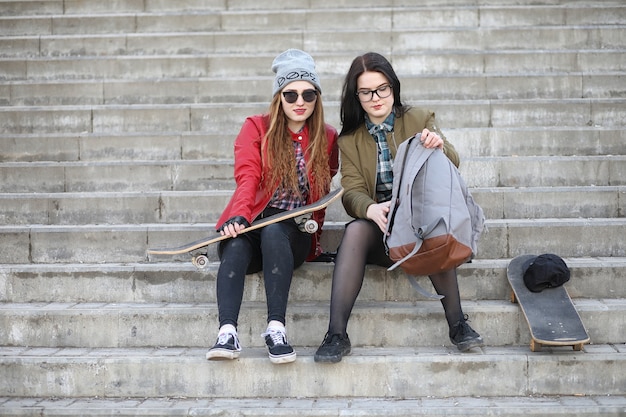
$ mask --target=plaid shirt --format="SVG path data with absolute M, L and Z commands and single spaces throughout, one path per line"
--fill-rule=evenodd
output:
M 392 132 L 395 120 L 395 114 L 393 111 L 380 125 L 376 125 L 371 122 L 366 113 L 365 118 L 366 127 L 376 142 L 378 149 L 377 177 L 376 186 L 376 202 L 382 202 L 389 201 L 392 196 L 393 174 L 393 162 L 386 138 L 387 133 Z
M 294 146 L 300 196 L 291 190 L 280 187 L 276 190 L 269 203 L 268 206 L 285 210 L 291 210 L 304 205 L 307 200 L 308 194 L 308 182 L 306 174 L 306 162 L 304 156 L 302 147 L 299 142 L 293 141 Z

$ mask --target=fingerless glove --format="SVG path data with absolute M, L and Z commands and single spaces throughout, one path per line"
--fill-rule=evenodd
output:
M 230 225 L 235 223 L 249 227 L 250 223 L 242 216 L 234 216 L 229 219 L 222 224 L 218 230 L 220 232 Z

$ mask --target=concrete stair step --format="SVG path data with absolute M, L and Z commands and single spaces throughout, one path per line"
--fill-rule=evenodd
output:
M 445 135 L 453 144 L 463 158 L 478 156 L 545 156 L 557 154 L 561 156 L 590 155 L 621 155 L 626 154 L 626 130 L 620 128 L 584 127 L 580 126 L 572 127 L 543 127 L 527 126 L 518 128 L 512 127 L 492 129 L 482 128 L 444 128 Z
M 62 193 L 30 193 L 0 194 L 0 201 L 4 211 L 0 215 L 0 222 L 4 224 L 63 224 L 67 225 L 78 224 L 132 224 L 168 222 L 181 223 L 195 223 L 218 218 L 232 194 L 232 188 L 219 191 L 186 191 L 108 192 Z M 338 221 L 340 217 L 333 216 Z
M 354 39 L 358 38 L 371 49 L 386 55 L 393 50 L 418 53 L 427 50 L 484 50 L 521 49 L 530 44 L 532 49 L 553 50 L 619 49 L 624 47 L 625 25 L 614 25 L 596 26 L 578 25 L 574 26 L 538 26 L 499 28 L 465 28 L 461 30 L 454 28 L 380 30 L 358 29 L 337 30 L 337 27 L 309 30 L 305 29 L 291 30 L 274 29 L 262 31 L 220 32 L 139 33 L 96 35 L 61 35 L 7 36 L 0 38 L 0 57 L 32 57 L 98 55 L 140 55 L 230 53 L 254 54 L 258 52 L 277 53 L 289 48 L 303 49 L 314 55 L 319 52 L 328 52 L 331 44 L 334 50 L 352 51 L 355 55 L 359 50 L 355 48 Z
M 103 2 L 91 0 L 62 0 L 22 1 L 3 0 L 0 4 L 2 15 L 54 15 L 58 14 L 111 13 L 140 12 L 181 10 L 194 11 L 192 10 L 217 11 L 226 10 L 228 5 L 222 0 L 181 0 L 174 4 L 157 0 L 146 2 L 142 0 L 114 0 L 107 2 Z M 246 5 L 251 2 L 243 1 L 241 5 Z
M 213 31 L 238 31 L 265 30 L 269 27 L 290 30 L 316 30 L 320 28 L 337 27 L 360 30 L 366 25 L 373 30 L 412 29 L 416 27 L 498 27 L 556 25 L 560 26 L 621 24 L 626 16 L 626 8 L 618 5 L 594 5 L 572 4 L 567 7 L 548 5 L 518 6 L 514 7 L 492 6 L 380 7 L 372 8 L 377 17 L 373 22 L 353 18 L 363 9 L 359 8 L 327 9 L 323 8 L 288 10 L 220 11 L 210 10 L 151 12 L 88 13 L 29 16 L 5 16 L 0 18 L 0 36 L 131 33 Z
M 0 163 L 1 193 L 117 192 L 198 191 L 234 189 L 233 160 L 176 160 L 172 161 L 157 161 L 45 162 L 10 162 Z M 619 186 L 626 185 L 626 155 L 612 156 L 580 156 L 478 157 L 464 158 L 460 167 L 460 171 L 469 187 L 504 187 Z
M 0 134 L 0 162 L 63 161 L 88 161 L 171 160 L 230 160 L 233 156 L 232 146 L 237 133 L 203 132 L 165 133 L 160 132 L 140 133 L 62 133 Z M 588 127 L 513 127 L 496 129 L 486 128 L 444 128 L 445 135 L 453 144 L 463 159 L 479 156 L 546 156 L 555 154 L 557 148 L 560 156 L 579 156 L 622 155 L 626 153 L 626 130 L 617 128 Z
M 214 11 L 206 10 L 206 11 L 163 13 L 124 13 L 120 12 L 112 14 L 103 13 L 91 14 L 20 16 L 10 16 L 0 18 L 0 36 L 43 35 L 102 34 L 125 33 L 176 32 L 214 31 L 219 30 L 236 30 L 224 25 L 236 23 L 241 20 L 231 13 L 225 12 L 218 13 Z M 255 14 L 246 14 L 247 19 L 254 19 Z
M 0 200 L 3 210 L 0 214 L 0 223 L 7 225 L 48 224 L 53 225 L 94 224 L 188 223 L 196 223 L 218 218 L 232 194 L 231 188 L 217 191 L 152 191 L 61 193 L 0 193 Z M 475 200 L 483 209 L 488 219 L 539 218 L 604 218 L 621 217 L 626 211 L 624 199 L 626 195 L 626 186 L 579 186 L 575 187 L 496 187 L 474 188 L 470 190 Z M 333 204 L 326 212 L 326 221 L 350 221 L 341 204 Z
M 165 161 L 73 163 L 69 162 L 61 164 L 47 163 L 6 163 L 1 165 L 2 177 L 10 181 L 16 181 L 7 192 L 27 192 L 31 191 L 46 192 L 128 191 L 191 190 L 207 190 L 232 189 L 234 185 L 232 161 L 173 161 L 169 163 Z M 27 173 L 27 178 L 19 179 L 20 172 Z M 34 178 L 39 178 L 39 184 L 33 184 Z
M 161 132 L 205 132 L 238 133 L 243 120 L 251 114 L 267 112 L 267 103 L 255 102 L 251 103 L 222 103 L 186 104 L 83 106 L 0 107 L 0 134 L 60 133 L 80 133 Z M 432 109 L 442 119 L 441 124 L 446 127 L 446 120 L 454 121 L 455 128 L 489 127 L 502 128 L 536 126 L 554 127 L 559 126 L 575 126 L 622 127 L 626 122 L 626 98 L 608 99 L 591 98 L 585 99 L 505 100 L 420 100 L 416 97 L 408 97 L 406 103 L 419 105 Z M 325 105 L 326 121 L 334 126 L 340 126 L 338 102 L 326 101 Z
M 3 68 L 0 80 L 132 79 L 158 79 L 175 77 L 268 77 L 275 53 L 235 54 L 221 53 L 219 54 L 130 56 L 92 56 L 84 55 L 73 57 L 26 57 L 20 58 L 0 57 L 0 63 Z M 462 75 L 503 74 L 523 74 L 582 73 L 589 75 L 592 82 L 592 74 L 602 74 L 608 71 L 625 71 L 626 65 L 623 61 L 623 47 L 616 49 L 568 50 L 549 50 L 441 51 L 423 51 L 417 54 L 394 50 L 386 56 L 392 61 L 399 76 L 426 75 L 458 74 Z M 344 76 L 348 66 L 356 54 L 341 51 L 331 52 L 318 51 L 315 55 L 316 68 L 323 78 Z
M 455 397 L 512 396 L 623 396 L 626 375 L 622 372 L 626 359 L 624 345 L 586 346 L 584 352 L 556 350 L 533 354 L 525 347 L 484 348 L 475 353 L 463 354 L 440 348 L 355 348 L 353 353 L 338 364 L 324 366 L 313 362 L 314 348 L 300 350 L 300 358 L 290 365 L 276 366 L 270 363 L 265 348 L 247 349 L 237 361 L 226 363 L 212 363 L 204 359 L 205 349 L 161 349 L 157 348 L 135 349 L 72 349 L 0 348 L 0 366 L 5 376 L 0 382 L 0 395 L 15 397 L 92 397 L 244 398 L 381 398 L 447 397 L 453 392 Z
M 619 217 L 626 212 L 626 207 L 622 206 L 622 200 L 626 192 L 626 187 L 611 187 L 578 186 L 574 187 L 531 187 L 527 188 L 503 187 L 474 188 L 470 190 L 475 200 L 483 209 L 486 217 L 491 219 L 538 218 L 600 218 Z
M 184 303 L 180 304 L 158 303 L 153 304 L 139 303 L 6 303 L 0 304 L 0 322 L 4 331 L 0 332 L 0 345 L 12 346 L 96 348 L 161 347 L 210 347 L 214 344 L 219 324 L 216 301 L 208 300 L 202 303 Z M 448 329 L 441 305 L 438 301 L 356 301 L 347 329 L 354 347 L 368 346 L 383 347 L 439 346 L 454 347 L 448 338 Z M 498 300 L 463 301 L 463 312 L 468 314 L 473 328 L 480 333 L 487 346 L 528 346 L 531 339 L 527 323 L 519 306 L 505 299 Z M 574 299 L 574 304 L 594 344 L 621 343 L 626 339 L 626 298 L 606 299 L 580 299 Z M 285 317 L 289 341 L 295 347 L 318 346 L 328 328 L 329 301 L 303 301 L 291 302 Z M 238 333 L 243 347 L 265 347 L 265 342 L 261 336 L 267 325 L 267 306 L 265 302 L 249 302 L 243 303 L 239 318 Z
M 142 262 L 147 260 L 146 252 L 147 248 L 174 247 L 209 236 L 215 236 L 214 223 L 203 223 L 191 224 L 104 225 L 64 225 L 0 226 L 0 236 L 5 244 L 0 254 L 0 263 L 13 264 L 36 263 L 113 263 Z M 626 222 L 625 218 L 591 219 L 526 219 L 486 220 L 487 232 L 482 235 L 477 256 L 482 259 L 508 258 L 527 253 L 557 253 L 563 257 L 626 257 L 626 249 L 622 244 Z M 325 222 L 322 243 L 327 251 L 335 250 L 341 239 L 345 223 Z M 149 260 L 154 262 L 189 261 L 189 256 L 162 256 L 152 255 Z M 209 260 L 217 261 L 216 246 L 207 247 Z
M 272 77 L 214 78 L 194 78 L 147 80 L 105 80 L 45 81 L 9 82 L 0 87 L 0 104 L 7 106 L 111 105 L 140 104 L 232 103 L 269 100 L 271 95 L 268 86 L 272 84 Z M 537 99 L 626 98 L 626 87 L 622 80 L 623 72 L 587 75 L 581 73 L 537 75 L 520 74 L 516 75 L 455 75 L 404 77 L 402 81 L 403 91 L 418 92 L 422 100 Z M 324 100 L 339 101 L 343 81 L 341 77 L 324 78 Z
M 221 0 L 181 0 L 175 3 L 164 1 L 116 0 L 104 3 L 99 1 L 68 0 L 20 1 L 4 0 L 0 3 L 0 15 L 53 15 L 64 14 L 109 13 L 113 12 L 122 13 L 201 11 L 211 10 L 217 12 L 229 10 L 276 10 L 311 8 L 313 3 L 306 2 L 294 4 L 279 5 L 271 3 L 262 3 L 252 0 L 243 0 L 235 2 L 225 2 Z M 412 7 L 416 4 L 409 0 L 400 1 L 386 0 L 375 1 L 371 0 L 343 0 L 339 5 L 336 1 L 326 0 L 318 0 L 313 4 L 320 8 L 332 8 L 336 10 L 361 6 L 380 7 Z M 553 0 L 501 0 L 490 2 L 481 2 L 482 8 L 491 3 L 497 6 L 520 5 L 553 5 Z M 445 4 L 457 6 L 471 7 L 476 6 L 476 2 L 469 0 L 452 0 Z M 425 0 L 419 3 L 425 7 L 437 7 L 442 4 L 435 0 Z M 606 5 L 623 5 L 619 0 L 609 0 L 602 3 Z M 577 1 L 567 3 L 575 5 Z
M 233 158 L 233 143 L 236 133 L 231 134 L 204 132 L 165 133 L 161 132 L 139 133 L 106 133 L 98 134 L 62 133 L 52 134 L 0 134 L 0 146 L 3 150 L 0 158 L 0 162 L 43 161 L 114 161 L 137 160 L 216 160 Z M 601 143 L 608 141 L 606 145 L 597 144 L 598 149 L 610 148 L 613 135 L 609 134 L 605 139 L 595 139 Z
M 574 156 L 562 157 L 558 156 L 522 157 L 504 157 L 500 158 L 484 157 L 477 157 L 464 159 L 459 170 L 470 187 L 492 187 L 496 186 L 515 187 L 557 186 L 614 185 L 624 185 L 626 179 L 624 165 L 626 161 L 626 155 L 622 156 L 584 156 L 578 157 Z
M 40 416 L 44 417 L 59 416 L 105 416 L 114 412 L 116 416 L 128 417 L 140 415 L 152 417 L 191 416 L 213 416 L 217 414 L 231 416 L 243 414 L 250 417 L 282 416 L 325 417 L 332 415 L 380 417 L 392 415 L 400 417 L 419 416 L 433 417 L 443 415 L 450 417 L 483 416 L 511 417 L 528 416 L 573 416 L 588 417 L 619 416 L 626 408 L 626 396 L 585 395 L 559 396 L 464 397 L 440 398 L 427 397 L 399 398 L 343 398 L 329 397 L 286 400 L 282 398 L 273 399 L 255 398 L 244 399 L 214 398 L 209 399 L 175 398 L 136 399 L 120 398 L 86 398 L 67 397 L 60 399 L 41 397 L 0 397 L 0 416 Z
M 132 263 L 120 264 L 83 262 L 71 264 L 0 264 L 0 301 L 4 303 L 91 303 L 99 305 L 109 303 L 138 303 L 197 304 L 215 300 L 215 281 L 219 262 L 210 263 L 205 269 L 199 270 L 188 262 Z M 623 279 L 626 269 L 626 257 L 565 257 L 564 259 L 571 271 L 571 278 L 566 287 L 572 299 L 602 299 L 607 301 L 626 297 L 626 283 Z M 511 259 L 476 259 L 457 268 L 461 298 L 468 301 L 491 300 L 509 300 L 511 290 L 506 277 L 506 270 Z M 403 272 L 399 270 L 389 272 L 384 267 L 367 266 L 367 276 L 359 296 L 359 301 L 413 302 L 425 300 L 410 285 Z M 293 303 L 317 301 L 328 305 L 334 264 L 311 262 L 303 265 L 294 271 L 294 279 L 289 300 Z M 265 302 L 265 296 L 262 274 L 252 274 L 247 277 L 244 296 L 245 302 Z M 425 277 L 417 277 L 423 288 L 431 289 L 430 280 Z

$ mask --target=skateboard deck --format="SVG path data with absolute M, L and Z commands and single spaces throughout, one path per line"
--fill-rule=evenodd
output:
M 249 226 L 242 230 L 239 234 L 243 234 L 287 219 L 294 219 L 301 230 L 310 233 L 315 233 L 319 226 L 311 217 L 314 212 L 324 209 L 336 200 L 340 198 L 343 193 L 343 188 L 340 187 L 332 191 L 325 196 L 314 203 L 266 217 L 255 221 Z M 148 249 L 147 253 L 153 255 L 175 255 L 189 253 L 223 240 L 229 239 L 231 237 L 219 235 L 215 237 L 207 237 L 181 246 L 170 248 L 160 248 Z M 191 261 L 198 267 L 204 267 L 208 261 L 205 255 L 199 255 L 205 258 L 196 257 Z
M 541 350 L 541 346 L 571 346 L 576 351 L 582 350 L 584 344 L 588 343 L 590 339 L 579 315 L 565 287 L 561 286 L 553 288 L 547 288 L 540 292 L 531 292 L 526 286 L 523 279 L 524 267 L 525 262 L 529 261 L 535 255 L 521 255 L 513 259 L 507 267 L 507 277 L 512 288 L 511 301 L 519 304 L 530 329 L 531 337 L 530 348 L 533 352 Z

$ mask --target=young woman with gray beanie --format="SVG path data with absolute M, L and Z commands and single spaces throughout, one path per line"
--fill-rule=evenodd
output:
M 236 189 L 217 223 L 217 232 L 233 237 L 221 242 L 218 249 L 220 264 L 217 276 L 217 300 L 220 326 L 216 343 L 205 356 L 210 360 L 236 359 L 242 350 L 237 335 L 238 318 L 243 297 L 245 276 L 262 270 L 267 302 L 267 327 L 263 333 L 272 363 L 287 363 L 296 360 L 296 353 L 287 340 L 285 326 L 286 307 L 294 269 L 298 267 L 306 260 L 312 260 L 321 254 L 320 236 L 325 214 L 323 210 L 314 213 L 313 217 L 320 227 L 315 234 L 301 232 L 294 221 L 290 219 L 243 234 L 238 234 L 257 219 L 315 202 L 329 192 L 331 179 L 338 171 L 337 131 L 325 123 L 321 97 L 321 85 L 311 55 L 296 49 L 289 49 L 276 57 L 271 67 L 275 75 L 272 93 L 273 97 L 267 114 L 251 116 L 246 119 L 234 144 Z

